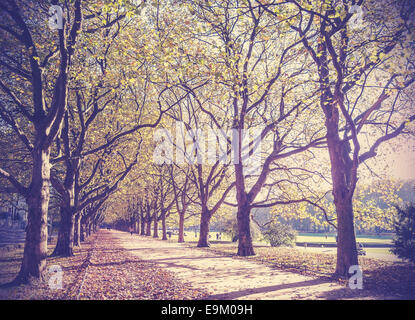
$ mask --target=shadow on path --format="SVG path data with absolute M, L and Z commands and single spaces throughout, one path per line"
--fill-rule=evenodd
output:
M 272 292 L 292 288 L 303 287 L 307 286 L 307 287 L 315 285 L 319 285 L 323 283 L 328 283 L 327 281 L 323 281 L 320 279 L 315 279 L 311 280 L 297 282 L 281 284 L 277 285 L 263 287 L 257 288 L 250 288 L 238 291 L 236 291 L 208 296 L 207 295 L 206 299 L 213 300 L 228 300 L 237 299 L 246 296 L 254 294 Z

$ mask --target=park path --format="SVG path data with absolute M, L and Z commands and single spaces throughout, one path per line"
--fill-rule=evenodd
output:
M 110 232 L 119 245 L 141 259 L 154 262 L 164 269 L 174 273 L 177 278 L 185 282 L 189 282 L 196 288 L 206 289 L 211 294 L 207 299 L 221 299 L 225 300 L 238 299 L 261 299 L 266 300 L 289 299 L 340 299 L 351 298 L 352 290 L 346 288 L 338 283 L 323 279 L 307 276 L 272 268 L 268 266 L 250 261 L 243 260 L 217 254 L 208 250 L 190 247 L 185 244 L 174 243 L 114 230 Z

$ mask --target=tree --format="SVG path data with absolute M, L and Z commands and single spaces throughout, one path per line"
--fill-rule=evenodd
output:
M 323 145 L 326 138 L 321 134 L 321 125 L 312 121 L 312 126 L 307 125 L 307 130 L 301 130 L 301 124 L 307 123 L 316 112 L 314 102 L 316 89 L 307 78 L 309 62 L 306 58 L 306 52 L 301 49 L 302 38 L 296 36 L 286 24 L 288 19 L 294 25 L 302 24 L 296 11 L 292 11 L 286 3 L 277 3 L 277 9 L 285 11 L 286 17 L 276 20 L 270 17 L 262 5 L 257 5 L 250 1 L 222 1 L 206 2 L 192 1 L 190 8 L 196 18 L 202 25 L 203 31 L 193 34 L 210 49 L 201 52 L 210 76 L 211 93 L 217 100 L 210 104 L 200 104 L 200 108 L 212 121 L 214 128 L 227 133 L 227 142 L 233 151 L 232 160 L 236 197 L 237 218 L 239 227 L 238 255 L 245 256 L 254 254 L 250 232 L 250 211 L 257 206 L 270 206 L 298 201 L 306 201 L 293 195 L 290 200 L 278 200 L 275 193 L 273 201 L 262 201 L 261 196 L 265 187 L 271 188 L 278 185 L 280 181 L 271 182 L 271 176 L 291 169 L 283 162 L 306 153 L 309 149 Z M 250 168 L 250 159 L 259 164 Z M 283 38 L 284 42 L 277 40 Z M 262 142 L 263 148 L 259 148 Z
M 184 242 L 184 231 L 185 219 L 190 217 L 194 215 L 186 215 L 191 204 L 195 202 L 195 189 L 191 183 L 190 178 L 190 168 L 188 167 L 184 170 L 188 170 L 181 175 L 181 167 L 177 168 L 173 165 L 169 165 L 170 178 L 168 182 L 172 185 L 174 194 L 175 205 L 177 213 L 179 217 L 178 226 L 178 242 L 180 243 Z
M 61 206 L 61 220 L 57 244 L 52 255 L 73 256 L 73 250 L 75 230 L 79 227 L 75 225 L 75 219 L 78 214 L 78 222 L 85 222 L 91 223 L 94 221 L 93 216 L 99 208 L 112 193 L 116 191 L 120 183 L 125 179 L 128 174 L 137 163 L 139 150 L 128 165 L 127 164 L 123 155 L 119 151 L 118 154 L 125 166 L 120 172 L 116 172 L 112 182 L 105 181 L 108 179 L 108 174 L 104 174 L 106 178 L 101 184 L 90 186 L 89 190 L 83 188 L 89 185 L 89 183 L 80 184 L 78 179 L 79 177 L 79 172 L 67 171 L 65 182 L 72 178 L 69 174 L 73 175 L 73 179 L 69 190 L 55 177 L 52 178 L 53 184 L 63 198 Z M 89 206 L 91 214 L 82 215 L 81 212 Z M 94 168 L 100 167 L 99 159 Z M 96 171 L 94 170 L 90 177 L 94 176 Z M 87 182 L 92 180 L 91 177 Z M 108 172 L 108 169 L 104 171 Z
M 398 219 L 396 220 L 394 225 L 395 229 L 395 236 L 393 240 L 394 244 L 394 248 L 390 251 L 402 259 L 406 259 L 412 262 L 415 262 L 415 204 L 408 204 L 407 206 L 402 208 L 398 206 L 396 207 L 398 211 Z
M 97 28 L 103 35 L 98 43 L 95 32 L 90 32 L 82 39 L 83 49 L 78 58 L 77 75 L 72 88 L 72 102 L 66 116 L 62 132 L 57 143 L 58 147 L 62 145 L 62 155 L 59 154 L 55 162 L 62 161 L 65 167 L 64 178 L 60 179 L 57 174 L 52 176 L 52 182 L 63 198 L 61 228 L 53 255 L 73 255 L 72 242 L 75 221 L 80 221 L 76 217 L 89 202 L 103 198 L 115 191 L 121 181 L 119 177 L 125 178 L 124 172 L 117 172 L 120 163 L 124 163 L 125 170 L 131 171 L 132 166 L 126 164 L 125 156 L 134 149 L 134 138 L 141 140 L 137 144 L 141 145 L 142 139 L 137 137 L 147 129 L 156 127 L 160 122 L 164 111 L 159 108 L 152 108 L 156 103 L 151 94 L 155 88 L 148 82 L 152 75 L 148 69 L 148 64 L 144 62 L 141 66 L 131 70 L 131 66 L 138 59 L 146 60 L 148 57 L 140 53 L 132 58 L 124 56 L 119 50 L 137 50 L 128 35 L 134 31 L 137 35 L 140 30 L 139 17 L 127 19 L 123 10 L 123 6 L 115 3 L 112 11 L 106 13 L 106 21 L 114 22 L 103 28 Z M 106 173 L 106 179 L 110 181 L 108 172 L 112 172 L 113 179 L 116 183 L 99 183 L 91 189 L 101 190 L 94 197 L 81 199 L 81 195 L 85 188 L 94 183 L 94 177 L 98 171 Z M 96 47 L 92 48 L 87 46 L 91 42 L 96 43 Z M 114 160 L 115 155 L 121 159 Z M 90 161 L 92 165 L 84 165 Z M 122 60 L 125 64 L 118 65 Z M 94 59 L 85 59 L 89 56 Z
M 64 115 L 67 108 L 68 80 L 77 41 L 83 19 L 81 0 L 66 4 L 67 16 L 63 18 L 63 24 L 61 29 L 45 31 L 48 5 L 45 1 L 35 2 L 9 0 L 0 4 L 2 23 L 0 27 L 2 41 L 1 60 L 1 80 L 0 85 L 2 93 L 0 104 L 0 118 L 12 129 L 29 151 L 32 157 L 31 177 L 26 187 L 17 178 L 0 167 L 0 176 L 6 179 L 18 192 L 24 196 L 28 205 L 28 222 L 24 253 L 21 269 L 14 283 L 26 283 L 32 278 L 43 278 L 46 266 L 47 248 L 47 214 L 49 198 L 50 162 L 51 146 L 59 132 Z M 26 124 L 26 128 L 21 127 Z
M 415 81 L 413 63 L 411 56 L 411 31 L 414 26 L 409 24 L 413 11 L 412 2 L 364 1 L 356 1 L 357 6 L 365 5 L 368 12 L 357 31 L 349 22 L 353 14 L 347 1 L 320 5 L 318 1 L 307 4 L 299 2 L 292 2 L 300 11 L 302 20 L 310 22 L 305 28 L 301 25 L 290 27 L 298 32 L 304 46 L 315 63 L 316 82 L 320 84 L 319 103 L 324 115 L 328 152 L 330 157 L 333 194 L 337 217 L 338 240 L 336 273 L 347 277 L 350 266 L 358 264 L 355 234 L 355 226 L 353 210 L 353 196 L 357 183 L 359 166 L 369 159 L 375 156 L 380 145 L 404 132 L 407 124 L 415 119 L 415 115 L 400 102 L 401 96 Z M 367 133 L 373 135 L 365 152 L 359 138 Z M 401 54 L 404 58 L 401 66 L 389 64 L 392 58 L 397 62 Z M 312 22 L 317 33 L 306 36 Z M 402 47 L 405 53 L 398 49 L 398 45 Z
M 158 178 L 159 205 L 157 212 L 160 211 L 160 215 L 157 219 L 157 214 L 155 215 L 156 219 L 161 220 L 162 224 L 162 240 L 167 240 L 167 231 L 166 220 L 170 214 L 172 208 L 175 203 L 175 197 L 172 184 L 167 182 L 170 177 L 169 168 L 165 164 L 156 167 L 159 171 Z
M 190 88 L 189 84 L 182 83 L 181 85 L 189 95 L 179 103 L 179 110 L 171 110 L 170 117 L 176 121 L 176 140 L 171 142 L 176 149 L 176 165 L 186 177 L 185 179 L 197 190 L 198 198 L 192 202 L 199 206 L 201 211 L 200 218 L 200 230 L 198 243 L 198 247 L 209 247 L 209 225 L 212 217 L 218 210 L 235 185 L 234 183 L 226 183 L 228 179 L 227 172 L 230 164 L 222 163 L 220 158 L 215 158 L 212 164 L 208 163 L 204 152 L 205 144 L 203 131 L 209 127 L 205 125 L 206 117 L 201 110 L 201 103 L 198 96 L 203 94 L 196 89 L 202 90 L 203 85 L 197 86 L 197 89 Z M 192 144 L 188 144 L 188 140 L 191 140 Z

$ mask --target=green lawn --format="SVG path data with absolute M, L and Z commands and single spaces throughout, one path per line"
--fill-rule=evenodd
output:
M 199 238 L 199 232 L 195 233 L 194 231 L 186 231 L 185 234 L 185 242 L 197 242 Z M 210 242 L 216 242 L 217 240 L 216 236 L 218 232 L 209 232 L 210 238 Z M 220 241 L 231 241 L 231 238 L 227 235 L 223 233 L 222 232 Z M 179 235 L 172 235 L 171 239 L 173 240 L 177 240 L 178 236 Z M 195 235 L 196 233 L 196 237 Z
M 368 253 L 387 254 L 392 255 L 394 254 L 389 250 L 392 248 L 364 248 L 364 250 Z
M 298 233 L 296 242 L 321 243 L 332 243 L 336 242 L 335 236 L 331 234 L 326 237 L 324 234 L 320 233 L 312 234 L 314 233 Z M 391 237 L 382 236 L 366 235 L 357 235 L 357 241 L 364 244 L 365 243 L 393 244 Z M 199 237 L 198 231 L 195 238 L 195 232 L 191 231 L 185 231 L 185 242 L 197 242 Z M 216 236 L 217 232 L 210 232 L 210 242 L 215 243 L 216 241 Z M 221 233 L 221 241 L 232 241 L 228 235 Z M 176 240 L 178 235 L 172 235 L 172 240 Z
M 333 235 L 328 235 L 327 237 L 323 234 L 306 234 L 300 233 L 297 237 L 297 242 L 320 243 L 331 243 L 336 242 L 335 236 Z M 359 235 L 356 237 L 358 242 L 365 243 L 375 243 L 388 244 L 392 244 L 392 239 L 388 237 L 380 236 L 378 237 L 370 235 Z

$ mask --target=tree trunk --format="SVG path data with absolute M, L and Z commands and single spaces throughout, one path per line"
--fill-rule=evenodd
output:
M 158 219 L 156 211 L 154 214 L 153 231 L 153 236 L 154 238 L 158 238 Z
M 252 242 L 250 226 L 250 208 L 247 204 L 239 207 L 237 212 L 238 230 L 238 251 L 237 256 L 250 256 L 255 255 Z
M 250 229 L 250 213 L 251 209 L 250 205 L 255 197 L 251 195 L 250 200 L 246 191 L 244 171 L 242 157 L 242 128 L 240 127 L 236 129 L 238 129 L 238 137 L 237 141 L 238 145 L 236 152 L 237 156 L 237 161 L 234 166 L 235 169 L 236 197 L 238 207 L 237 212 L 238 238 L 238 249 L 237 256 L 250 256 L 255 255 L 253 247 Z
M 90 235 L 90 222 L 87 220 L 85 224 L 85 239 L 89 239 L 88 238 Z
M 211 217 L 209 212 L 206 208 L 202 208 L 201 218 L 200 223 L 200 232 L 197 247 L 208 247 L 210 246 L 209 239 L 209 229 L 210 219 Z
M 86 223 L 82 221 L 82 220 L 81 218 L 80 229 L 80 238 L 81 242 L 84 242 L 86 239 Z
M 348 276 L 349 267 L 353 265 L 358 265 L 358 259 L 354 227 L 353 208 L 353 198 L 354 186 L 352 180 L 352 161 L 349 155 L 350 147 L 347 141 L 340 140 L 338 133 L 338 112 L 336 108 L 331 114 L 326 113 L 327 141 L 329 154 L 330 156 L 334 203 L 336 208 L 337 220 L 337 253 L 336 274 L 340 276 Z
M 184 211 L 180 212 L 179 213 L 179 225 L 178 238 L 178 242 L 181 243 L 185 242 L 184 237 Z
M 165 210 L 162 210 L 161 216 L 162 222 L 162 240 L 168 240 L 167 236 L 166 219 L 166 214 Z
M 60 224 L 57 243 L 52 256 L 59 256 L 68 257 L 74 255 L 73 250 L 74 234 L 75 218 L 73 214 L 73 208 L 67 207 L 61 207 L 60 211 L 61 215 L 61 219 Z
M 140 222 L 141 226 L 140 224 L 140 235 L 144 236 L 146 234 L 145 229 L 146 222 L 144 218 L 144 216 L 142 216 Z
M 150 218 L 149 217 L 146 221 L 146 234 L 144 235 L 148 236 L 151 236 L 151 225 L 152 219 Z
M 81 231 L 81 225 L 80 221 L 81 221 L 80 213 L 79 213 L 75 215 L 74 236 L 74 240 L 73 245 L 79 247 L 80 245 L 81 239 L 80 241 Z
M 358 258 L 355 235 L 353 213 L 353 209 L 351 201 L 344 201 L 340 202 L 335 202 L 337 217 L 338 224 L 337 235 L 338 242 L 337 243 L 337 253 L 336 274 L 343 276 L 349 276 L 349 266 L 358 265 Z
M 43 279 L 45 274 L 47 253 L 47 245 L 48 231 L 47 227 L 48 207 L 50 194 L 49 191 L 50 169 L 49 159 L 50 157 L 49 149 L 39 151 L 37 147 L 33 152 L 33 163 L 31 184 L 27 195 L 26 200 L 28 207 L 28 220 L 23 258 L 20 270 L 18 275 L 13 283 L 26 283 L 30 282 L 32 278 L 39 279 Z

